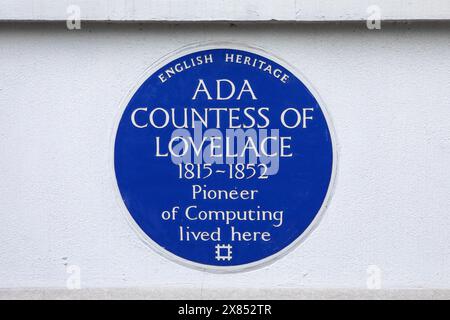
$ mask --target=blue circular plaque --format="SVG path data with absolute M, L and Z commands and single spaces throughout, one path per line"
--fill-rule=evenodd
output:
M 259 49 L 232 45 L 213 45 L 186 49 L 159 63 L 149 70 L 126 101 L 116 128 L 114 146 L 114 171 L 121 200 L 129 214 L 130 220 L 144 240 L 159 252 L 176 261 L 205 270 L 226 271 L 242 270 L 266 263 L 287 252 L 302 240 L 314 228 L 328 200 L 336 166 L 333 134 L 324 106 L 306 82 L 292 67 Z

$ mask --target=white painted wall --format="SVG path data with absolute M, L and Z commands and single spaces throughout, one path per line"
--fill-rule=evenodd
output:
M 450 2 L 446 0 L 322 0 L 229 0 L 225 1 L 209 0 L 57 0 L 0 0 L 0 20 L 39 21 L 44 20 L 57 21 L 66 20 L 71 11 L 70 7 L 74 5 L 78 6 L 83 20 L 110 21 L 272 21 L 356 21 L 366 20 L 371 15 L 373 10 L 368 8 L 375 5 L 380 9 L 381 18 L 385 20 L 450 20 Z
M 450 24 L 416 24 L 384 25 L 382 31 L 367 31 L 363 24 L 353 25 L 190 25 L 149 24 L 145 25 L 83 25 L 81 31 L 67 31 L 62 21 L 57 24 L 2 24 L 0 28 L 0 288 L 65 288 L 67 279 L 66 264 L 81 267 L 81 285 L 85 288 L 136 287 L 201 290 L 223 288 L 330 288 L 366 288 L 368 265 L 377 265 L 382 271 L 382 288 L 433 288 L 450 289 L 450 77 Z M 335 126 L 339 145 L 339 164 L 336 188 L 324 220 L 306 242 L 284 258 L 265 268 L 241 274 L 217 275 L 191 270 L 164 259 L 144 245 L 127 223 L 115 201 L 110 169 L 111 154 L 110 143 L 114 121 L 121 100 L 146 68 L 160 57 L 186 44 L 208 40 L 223 40 L 254 44 L 278 55 L 298 68 L 316 88 L 327 106 Z

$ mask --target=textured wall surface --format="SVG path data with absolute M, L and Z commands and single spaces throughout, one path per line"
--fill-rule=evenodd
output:
M 70 14 L 70 7 L 74 5 L 78 6 L 83 20 L 112 21 L 274 21 L 345 21 L 364 20 L 369 16 L 373 5 L 379 7 L 382 18 L 389 20 L 431 20 L 450 19 L 450 5 L 448 0 L 376 0 L 315 0 L 234 0 L 222 1 L 200 0 L 55 0 L 3 0 L 0 9 L 0 20 L 65 20 Z
M 175 25 L 165 24 L 129 25 L 83 24 L 80 31 L 66 31 L 64 22 L 57 24 L 0 24 L 0 288 L 27 288 L 32 287 L 65 288 L 68 277 L 67 266 L 78 266 L 81 271 L 81 287 L 88 288 L 123 287 L 183 288 L 196 290 L 226 288 L 365 288 L 374 264 L 381 272 L 381 285 L 383 289 L 404 288 L 450 289 L 450 77 L 450 24 L 406 24 L 387 25 L 380 31 L 368 31 L 364 25 Z M 225 40 L 258 45 L 296 66 L 314 86 L 326 104 L 337 133 L 339 160 L 335 190 L 324 219 L 307 241 L 285 257 L 271 265 L 251 272 L 220 275 L 195 271 L 166 260 L 145 246 L 127 223 L 115 199 L 111 170 L 112 152 L 111 147 L 112 131 L 121 100 L 146 68 L 162 56 L 186 44 L 209 40 Z

